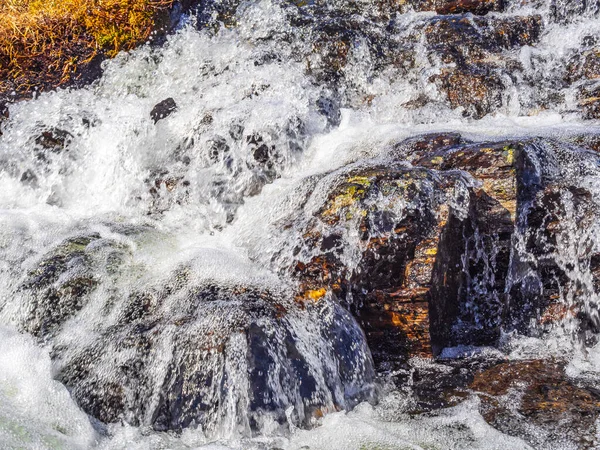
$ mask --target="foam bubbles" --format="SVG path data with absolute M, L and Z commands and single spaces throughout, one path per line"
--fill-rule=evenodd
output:
M 51 361 L 48 354 L 36 346 L 33 340 L 5 327 L 0 327 L 0 440 L 3 448 L 17 448 L 46 449 L 50 448 L 79 449 L 89 448 L 99 438 L 92 427 L 88 418 L 77 406 L 64 386 L 52 379 Z

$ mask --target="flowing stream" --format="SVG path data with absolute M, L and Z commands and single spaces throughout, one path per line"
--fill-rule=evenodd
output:
M 538 180 L 563 179 L 592 194 L 583 213 L 575 190 L 562 192 L 559 237 L 551 252 L 541 256 L 529 245 L 530 235 L 515 233 L 512 266 L 505 292 L 524 292 L 536 285 L 536 263 L 548 257 L 563 269 L 572 289 L 559 293 L 564 306 L 577 305 L 592 326 L 582 327 L 582 316 L 563 318 L 558 326 L 529 333 L 503 331 L 501 352 L 509 360 L 566 358 L 568 375 L 600 384 L 599 298 L 582 253 L 600 249 L 600 222 L 584 211 L 600 209 L 600 164 L 598 157 L 564 141 L 600 131 L 597 120 L 582 118 L 577 93 L 583 83 L 564 83 L 569 60 L 581 47 L 600 40 L 600 17 L 592 1 L 578 9 L 567 3 L 513 2 L 503 12 L 484 15 L 487 21 L 539 14 L 543 26 L 536 44 L 502 48 L 500 65 L 518 61 L 519 69 L 499 78 L 500 94 L 489 112 L 449 104 L 434 77 L 453 64 L 429 53 L 422 25 L 436 20 L 433 12 L 408 12 L 391 16 L 376 2 L 297 2 L 254 0 L 232 5 L 224 1 L 180 19 L 178 30 L 161 47 L 144 46 L 105 63 L 103 77 L 88 88 L 52 92 L 10 106 L 10 119 L 1 124 L 0 163 L 0 448 L 186 449 L 190 448 L 383 449 L 529 449 L 538 435 L 546 448 L 579 448 L 568 440 L 543 441 L 544 430 L 531 425 L 529 441 L 499 431 L 483 420 L 476 395 L 433 414 L 412 414 L 410 385 L 400 388 L 376 370 L 365 335 L 356 319 L 332 295 L 313 305 L 300 306 L 293 300 L 297 284 L 286 267 L 296 256 L 293 243 L 303 238 L 300 222 L 316 212 L 341 173 L 368 160 L 391 166 L 399 161 L 391 150 L 397 142 L 424 133 L 457 132 L 473 142 L 538 139 L 526 149 Z M 320 33 L 328 27 L 345 28 L 343 64 L 319 47 L 329 45 Z M 441 354 L 451 358 L 467 351 L 495 358 L 501 350 L 450 345 Z M 346 234 L 344 260 L 348 267 L 356 267 L 355 234 Z M 176 110 L 157 121 L 150 111 L 166 98 L 173 98 Z M 464 26 L 482 33 L 490 25 L 467 13 Z M 391 56 L 410 49 L 410 63 L 400 63 Z M 412 358 L 413 367 L 437 366 L 432 360 Z M 600 424 L 594 433 L 600 446 Z

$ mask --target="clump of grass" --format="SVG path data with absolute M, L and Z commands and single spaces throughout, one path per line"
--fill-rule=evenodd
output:
M 147 40 L 154 27 L 157 17 L 171 6 L 174 0 L 0 0 L 0 93 L 14 90 L 20 95 L 36 89 L 45 89 L 65 84 L 78 77 L 83 67 L 99 55 L 113 56 L 121 50 L 128 50 Z

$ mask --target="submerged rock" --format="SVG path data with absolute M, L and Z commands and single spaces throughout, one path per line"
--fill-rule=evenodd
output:
M 508 361 L 478 373 L 469 387 L 481 400 L 480 408 L 486 421 L 499 430 L 510 435 L 521 437 L 536 448 L 545 448 L 551 444 L 568 445 L 574 443 L 581 449 L 594 449 L 598 443 L 595 433 L 596 421 L 600 416 L 600 393 L 596 386 L 569 378 L 565 373 L 563 362 L 550 360 Z
M 80 311 L 89 300 L 91 294 L 98 285 L 101 277 L 114 272 L 127 252 L 125 248 L 113 241 L 102 239 L 98 233 L 68 239 L 42 258 L 34 269 L 28 273 L 20 288 L 30 301 L 22 307 L 21 328 L 40 338 L 48 338 L 57 332 L 65 321 Z
M 48 150 L 54 153 L 60 153 L 69 144 L 73 137 L 69 132 L 56 128 L 43 131 L 35 140 L 35 143 L 43 149 Z

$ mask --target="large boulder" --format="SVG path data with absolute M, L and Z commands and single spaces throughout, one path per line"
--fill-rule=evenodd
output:
M 157 430 L 177 430 L 199 424 L 208 435 L 247 435 L 266 426 L 310 426 L 316 418 L 327 412 L 350 408 L 357 402 L 371 399 L 374 392 L 374 372 L 370 353 L 362 331 L 352 316 L 337 303 L 324 301 L 316 305 L 300 305 L 282 288 L 205 279 L 192 266 L 185 263 L 156 285 L 141 281 L 144 271 L 125 236 L 107 238 L 98 232 L 67 239 L 43 256 L 27 274 L 16 296 L 19 312 L 13 316 L 22 329 L 30 332 L 49 347 L 59 379 L 86 413 L 105 423 L 123 420 L 131 424 L 149 426 Z M 138 245 L 152 238 L 146 235 L 138 240 Z
M 519 149 L 511 143 L 467 144 L 458 135 L 433 135 L 402 142 L 392 150 L 392 156 L 399 161 L 391 164 L 357 164 L 326 177 L 315 190 L 326 189 L 324 200 L 304 226 L 303 242 L 295 243 L 292 274 L 300 280 L 299 301 L 317 300 L 330 292 L 344 300 L 364 328 L 376 361 L 381 364 L 402 361 L 412 355 L 431 356 L 446 346 L 467 343 L 490 344 L 499 336 L 502 316 L 503 295 L 510 257 L 510 246 L 516 207 L 515 159 Z M 404 159 L 421 168 L 408 167 Z
M 360 162 L 322 178 L 303 212 L 309 217 L 300 226 L 302 239 L 289 242 L 290 251 L 281 250 L 278 257 L 291 253 L 290 273 L 299 280 L 299 302 L 318 301 L 329 293 L 341 298 L 361 323 L 380 369 L 405 360 L 408 356 L 436 355 L 446 346 L 496 344 L 503 330 L 538 335 L 573 319 L 576 331 L 591 343 L 598 330 L 596 303 L 600 256 L 593 235 L 600 209 L 585 177 L 596 176 L 600 166 L 596 154 L 564 142 L 537 139 L 522 141 L 471 143 L 454 134 L 420 136 L 399 143 L 389 152 L 390 163 Z

